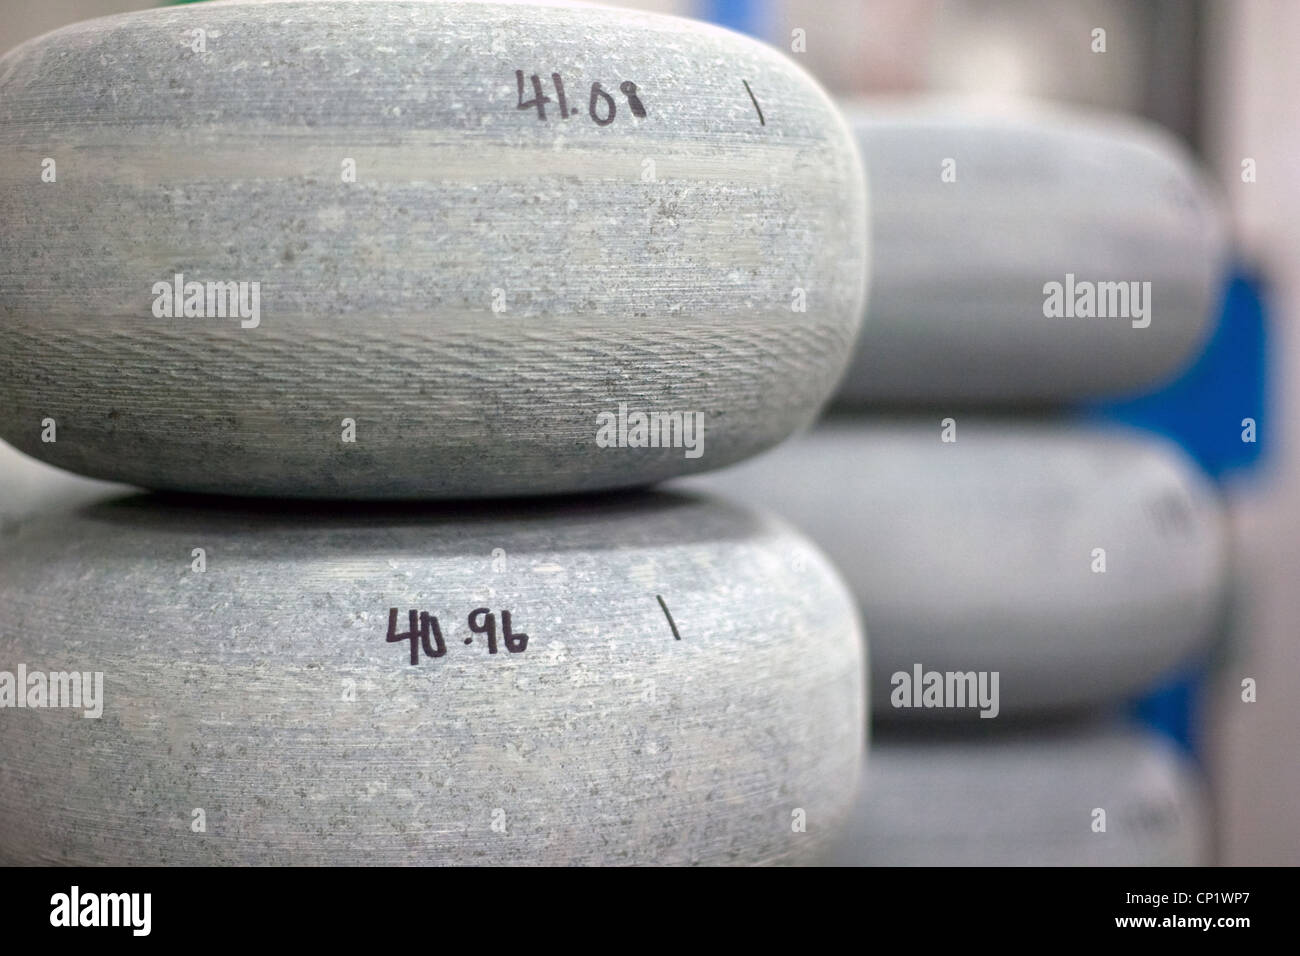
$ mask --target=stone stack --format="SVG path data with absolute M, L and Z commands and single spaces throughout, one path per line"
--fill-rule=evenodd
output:
M 206 4 L 93 20 L 31 41 L 0 60 L 0 436 L 27 454 L 75 473 L 174 493 L 40 499 L 9 486 L 0 534 L 0 690 L 0 860 L 22 863 L 758 863 L 813 859 L 850 811 L 866 727 L 862 638 L 852 597 L 816 548 L 778 521 L 719 500 L 661 492 L 596 495 L 738 461 L 775 444 L 816 416 L 844 369 L 862 312 L 867 258 L 864 178 L 849 130 L 823 91 L 785 57 L 741 36 L 687 21 L 588 6 L 316 0 Z

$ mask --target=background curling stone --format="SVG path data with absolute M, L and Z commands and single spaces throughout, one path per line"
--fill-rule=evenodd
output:
M 1130 119 L 1039 104 L 1005 114 L 959 100 L 870 101 L 847 108 L 872 182 L 872 285 L 863 332 L 838 398 L 849 403 L 1062 401 L 1124 393 L 1155 385 L 1175 374 L 1206 340 L 1223 277 L 1227 233 L 1219 200 L 1182 145 L 1159 128 Z M 1141 329 L 1132 299 L 1128 317 L 1047 317 L 1045 285 L 1060 282 L 1063 297 L 1068 274 L 1075 276 L 1075 304 L 1085 283 L 1150 282 L 1150 325 Z
M 1031 421 L 958 419 L 955 443 L 942 442 L 939 419 L 858 420 L 839 417 L 751 463 L 682 484 L 712 490 L 782 514 L 821 544 L 860 600 L 871 645 L 873 700 L 877 714 L 900 718 L 970 716 L 970 710 L 894 709 L 889 702 L 890 676 L 899 671 L 998 671 L 1001 711 L 1062 709 L 1125 696 L 1144 687 L 1213 640 L 1226 588 L 1228 541 L 1222 505 L 1211 485 L 1177 447 L 1158 437 L 1126 430 Z
M 1212 840 L 1204 788 L 1192 769 L 1168 742 L 1150 733 L 1117 726 L 999 728 L 980 726 L 936 732 L 879 734 L 875 739 L 852 821 L 827 859 L 837 865 L 916 866 L 1175 866 L 1210 864 Z M 1105 832 L 1094 831 L 1098 808 L 1105 811 Z
M 586 5 L 315 0 L 311 2 L 209 3 L 121 15 L 70 26 L 19 46 L 0 61 L 0 407 L 14 409 L 0 436 L 32 455 L 90 476 L 173 490 L 297 497 L 453 497 L 572 492 L 642 484 L 735 461 L 776 443 L 813 418 L 841 376 L 862 315 L 866 268 L 865 184 L 853 137 L 823 90 L 785 55 L 747 37 L 682 19 Z M 664 447 L 603 447 L 600 419 L 621 409 L 703 420 L 702 444 L 676 427 Z M 57 419 L 59 443 L 39 443 L 39 421 Z M 243 309 L 237 317 L 213 317 L 235 292 Z M 43 159 L 55 160 L 58 181 L 42 182 Z
M 0 857 L 14 863 L 130 864 L 771 863 L 807 860 L 838 831 L 854 795 L 865 725 L 862 639 L 852 598 L 819 551 L 780 522 L 709 498 L 662 494 L 525 506 L 436 510 L 372 505 L 363 512 L 299 508 L 284 503 L 190 506 L 140 495 L 29 520 L 10 529 L 0 550 L 0 667 L 38 672 L 103 672 L 102 716 L 91 720 L 72 709 L 9 709 L 0 741 Z M 388 640 L 391 608 L 397 608 L 395 635 L 408 633 L 410 608 L 426 640 Z M 206 833 L 190 832 L 195 808 L 204 810 Z M 192 549 L 202 547 L 206 570 L 196 571 Z

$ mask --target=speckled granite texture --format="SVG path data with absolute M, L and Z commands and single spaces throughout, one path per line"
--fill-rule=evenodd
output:
M 750 39 L 688 20 L 595 7 L 476 2 L 296 2 L 194 5 L 87 21 L 24 44 L 0 62 L 0 404 L 13 409 L 0 434 L 23 451 L 83 474 L 165 489 L 266 495 L 363 498 L 477 496 L 578 491 L 636 485 L 732 462 L 774 444 L 811 419 L 835 386 L 861 319 L 866 277 L 865 184 L 853 138 L 823 91 L 785 55 Z M 704 415 L 703 455 L 687 458 L 681 448 L 597 447 L 597 416 L 623 404 L 636 411 Z M 258 319 L 156 316 L 154 284 L 184 281 L 250 283 L 260 283 Z M 517 69 L 528 101 L 537 73 L 548 113 L 518 108 Z M 553 73 L 561 74 L 570 115 L 561 119 Z M 41 442 L 43 419 L 57 422 L 57 443 Z M 355 421 L 355 443 L 343 442 L 344 418 Z M 54 160 L 55 182 L 42 181 L 43 160 Z
M 24 520 L 0 530 L 0 668 L 103 673 L 102 717 L 67 709 L 11 709 L 0 716 L 0 859 L 13 863 L 150 864 L 591 863 L 744 864 L 807 861 L 834 836 L 853 798 L 866 727 L 862 637 L 851 596 L 818 551 L 779 522 L 722 502 L 665 493 L 502 507 L 327 506 L 176 501 L 131 495 Z M 405 633 L 410 608 L 437 616 L 446 654 L 410 663 L 410 640 L 387 641 L 390 608 Z M 495 613 L 498 653 L 489 654 L 484 617 L 468 620 L 481 607 Z M 515 647 L 509 649 L 503 624 L 508 610 Z

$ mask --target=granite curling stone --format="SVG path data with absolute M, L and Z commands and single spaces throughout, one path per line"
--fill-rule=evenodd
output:
M 0 720 L 0 861 L 23 864 L 747 864 L 807 861 L 836 833 L 853 799 L 864 743 L 864 650 L 853 599 L 818 550 L 779 521 L 708 498 L 661 494 L 448 510 L 372 504 L 363 512 L 257 501 L 189 503 L 136 494 L 28 519 L 0 533 L 0 673 Z M 70 701 L 72 673 L 81 674 L 93 700 Z
M 1034 420 L 896 418 L 865 420 L 844 415 L 752 462 L 683 483 L 778 512 L 812 537 L 836 564 L 860 602 L 871 643 L 873 702 L 877 716 L 901 720 L 973 717 L 974 709 L 933 706 L 923 696 L 930 674 L 998 674 L 997 703 L 979 709 L 1003 713 L 1080 708 L 1140 691 L 1210 645 L 1220 626 L 1228 575 L 1227 523 L 1218 494 L 1182 451 L 1166 440 L 1132 431 Z
M 0 435 L 25 452 L 78 473 L 159 489 L 289 497 L 420 498 L 560 493 L 640 485 L 733 462 L 774 444 L 813 418 L 841 376 L 862 315 L 866 270 L 865 182 L 854 140 L 835 107 L 812 78 L 779 52 L 741 35 L 683 19 L 582 4 L 296 0 L 292 2 L 208 3 L 107 17 L 67 27 L 17 47 L 0 64 L 0 403 L 13 410 Z M 52 422 L 58 441 L 40 440 Z
M 1211 863 L 1212 837 L 1205 788 L 1190 765 L 1168 742 L 1145 731 L 1103 724 L 1078 727 L 1004 728 L 979 734 L 969 727 L 943 734 L 880 735 L 875 739 L 852 821 L 829 855 L 829 862 L 844 866 L 1203 866 Z
M 1129 394 L 1160 385 L 1184 367 L 1207 339 L 1224 278 L 1227 233 L 1222 203 L 1189 155 L 1172 136 L 1146 122 L 1045 105 L 998 113 L 958 100 L 871 100 L 848 108 L 872 185 L 872 285 L 862 334 L 838 397 L 847 404 L 968 401 L 981 403 L 1054 402 Z

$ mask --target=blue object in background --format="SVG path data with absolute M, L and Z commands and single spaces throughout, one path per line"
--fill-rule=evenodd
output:
M 1095 405 L 1084 411 L 1084 417 L 1119 422 L 1165 435 L 1180 444 L 1214 480 L 1260 467 L 1264 432 L 1268 427 L 1268 341 L 1264 283 L 1259 278 L 1241 269 L 1232 274 L 1224 294 L 1222 314 L 1201 356 L 1179 378 L 1163 389 L 1131 400 Z M 1204 665 L 1194 665 L 1134 704 L 1131 713 L 1199 758 L 1198 716 L 1206 677 Z M 1255 420 L 1255 443 L 1243 441 L 1243 419 Z
M 1269 426 L 1266 413 L 1267 391 L 1267 341 L 1263 282 L 1244 271 L 1238 271 L 1230 277 L 1224 296 L 1221 316 L 1201 356 L 1174 382 L 1155 392 L 1125 401 L 1096 405 L 1085 413 L 1165 434 L 1177 442 L 1216 480 L 1230 473 L 1254 467 L 1259 463 L 1264 432 Z M 1248 418 L 1255 420 L 1256 442 L 1242 441 L 1242 420 Z
M 1200 728 L 1197 719 L 1201 706 L 1206 674 L 1203 665 L 1197 664 L 1181 673 L 1132 704 L 1129 709 L 1132 716 L 1171 740 L 1198 761 L 1202 754 Z
M 756 37 L 763 38 L 767 37 L 770 20 L 769 0 L 697 0 L 697 16 L 701 19 Z

